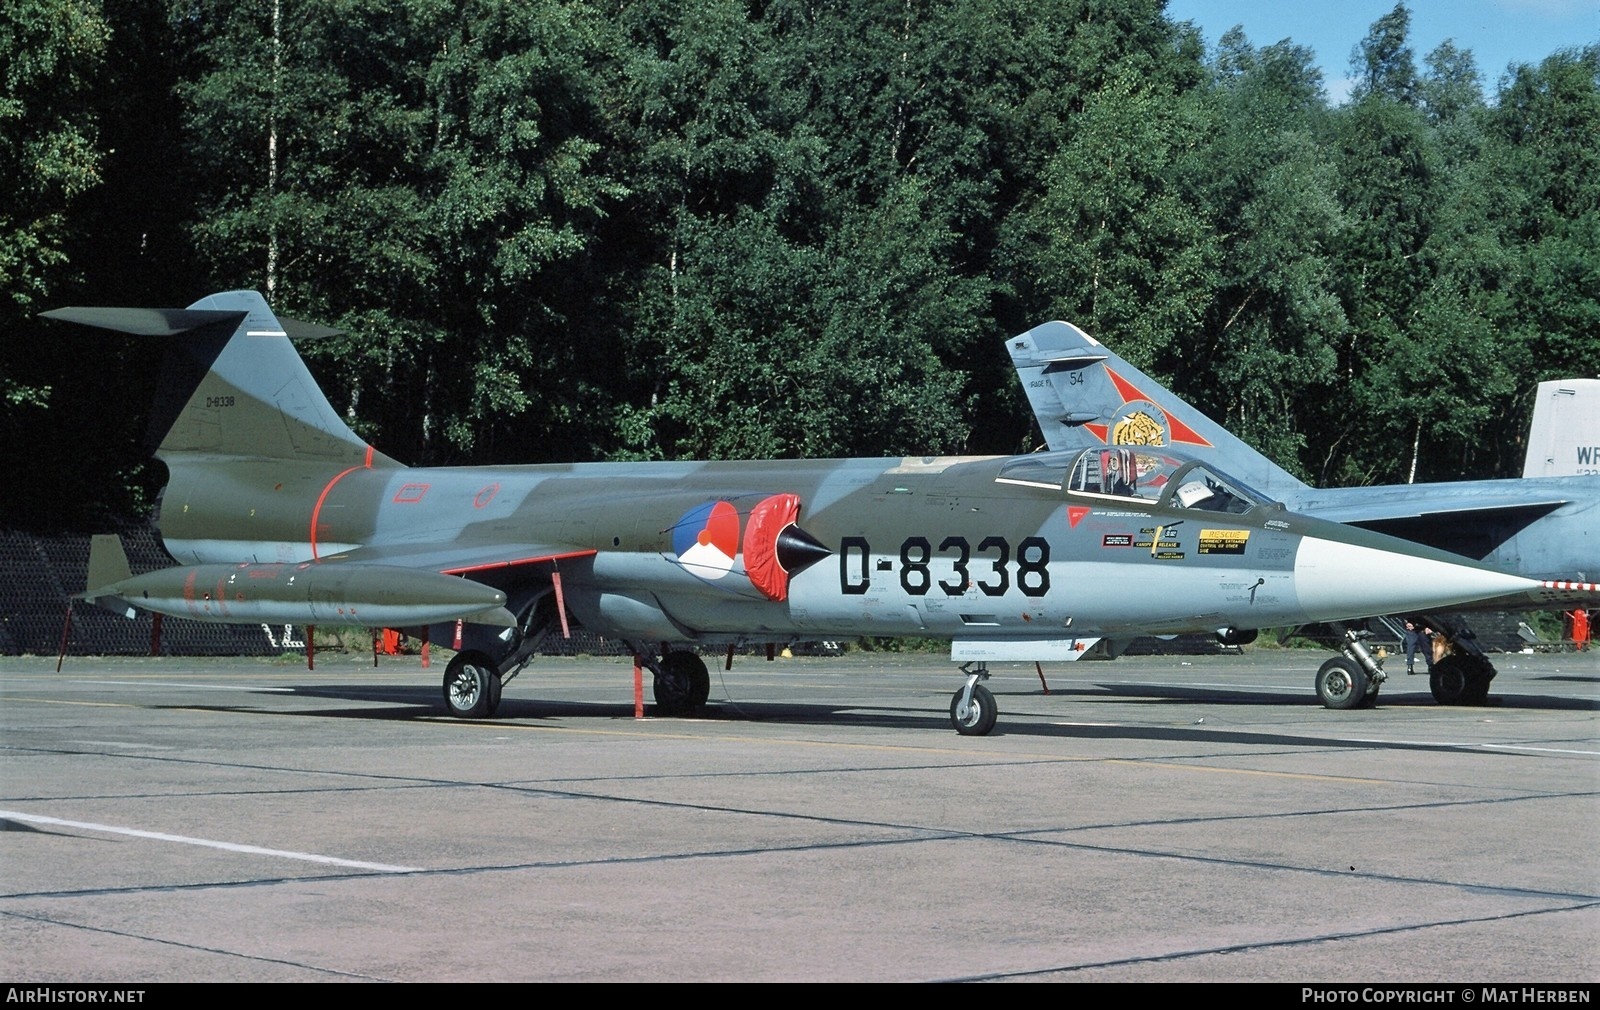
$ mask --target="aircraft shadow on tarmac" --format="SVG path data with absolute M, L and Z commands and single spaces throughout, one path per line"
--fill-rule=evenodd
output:
M 1142 684 L 1106 684 L 1088 688 L 1052 689 L 1048 700 L 1061 702 L 1059 711 L 1041 714 L 1035 701 L 1027 712 L 1005 711 L 1005 698 L 1043 699 L 1042 691 L 997 692 L 1003 713 L 994 735 L 1065 739 L 1190 741 L 1250 745 L 1458 752 L 1463 745 L 1405 743 L 1229 729 L 1219 725 L 1165 726 L 1103 724 L 1109 714 L 1102 708 L 1092 716 L 1102 724 L 1075 724 L 1069 721 L 1083 716 L 1074 700 L 1130 704 L 1129 711 L 1148 715 L 1148 705 L 1205 704 L 1220 708 L 1287 707 L 1325 711 L 1301 693 L 1236 691 Z M 920 729 L 943 740 L 949 733 L 948 713 L 944 707 L 917 708 L 914 701 L 895 706 L 809 702 L 811 701 L 711 701 L 694 721 L 702 723 L 763 723 L 827 726 L 842 728 Z M 436 688 L 422 685 L 373 687 L 328 683 L 290 687 L 294 696 L 363 703 L 347 706 L 286 711 L 287 716 L 368 721 L 445 720 Z M 505 696 L 496 716 L 477 725 L 532 723 L 561 718 L 602 721 L 633 719 L 632 704 L 540 700 Z M 1544 710 L 1596 710 L 1600 705 L 1595 699 L 1511 694 L 1490 697 L 1489 708 Z M 1385 698 L 1371 711 L 1326 713 L 1341 729 L 1349 729 L 1352 721 L 1381 717 L 1385 708 L 1436 707 L 1425 690 Z M 190 706 L 186 707 L 238 712 L 239 706 Z M 653 715 L 654 706 L 646 704 L 646 715 Z
M 1307 691 L 1252 691 L 1122 682 L 1096 685 L 1094 689 L 1052 690 L 1052 696 L 1075 695 L 1100 700 L 1118 699 L 1140 704 L 1204 704 L 1224 706 L 1267 706 L 1322 707 Z M 1498 682 L 1485 707 L 1539 710 L 1600 710 L 1600 699 L 1580 697 L 1507 693 L 1506 689 L 1514 689 L 1516 681 Z M 1392 676 L 1382 689 L 1377 709 L 1438 707 L 1429 690 L 1427 676 L 1408 676 Z M 1529 680 L 1569 680 L 1580 683 L 1592 683 L 1594 678 L 1537 677 Z M 1352 714 L 1329 712 L 1332 717 Z
M 1122 681 L 1067 687 L 1052 687 L 1047 696 L 1054 699 L 1074 699 L 1142 705 L 1210 705 L 1221 706 L 1321 708 L 1319 701 L 1307 690 L 1251 690 Z M 296 696 L 365 701 L 393 701 L 409 707 L 396 710 L 394 717 L 413 718 L 441 713 L 439 688 L 431 685 L 357 685 L 334 682 L 314 685 L 293 685 L 288 688 Z M 536 680 L 528 698 L 506 694 L 497 717 L 609 715 L 620 712 L 632 716 L 632 704 L 561 701 L 538 698 Z M 1517 678 L 1500 678 L 1485 707 L 1542 710 L 1600 710 L 1600 698 L 1514 693 Z M 1378 708 L 1437 707 L 1429 691 L 1427 677 L 1399 675 L 1385 685 Z M 733 710 L 724 716 L 712 711 L 701 714 L 705 718 L 739 718 L 737 711 L 781 711 L 785 709 L 835 711 L 837 707 L 808 702 L 753 701 L 730 697 L 710 702 L 707 709 L 721 707 Z M 1522 679 L 1544 683 L 1600 684 L 1600 677 L 1572 675 L 1548 675 Z M 1044 697 L 1044 691 L 1006 691 L 989 683 L 997 698 Z M 349 710 L 351 715 L 383 718 L 381 709 L 363 708 Z M 654 705 L 647 701 L 646 713 L 653 713 Z M 408 706 L 421 706 L 428 711 L 418 712 Z M 1351 717 L 1346 712 L 1329 717 Z M 842 710 L 860 710 L 852 704 Z

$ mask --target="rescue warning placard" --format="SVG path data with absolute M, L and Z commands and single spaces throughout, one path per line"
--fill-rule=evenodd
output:
M 1249 530 L 1225 530 L 1203 529 L 1199 532 L 1198 554 L 1244 554 L 1250 534 Z

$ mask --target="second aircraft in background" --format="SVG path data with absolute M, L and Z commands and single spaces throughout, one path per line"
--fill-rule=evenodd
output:
M 1317 489 L 1297 479 L 1078 328 L 1060 321 L 1047 323 L 1010 339 L 1006 344 L 1049 449 L 1063 452 L 1115 446 L 1164 447 L 1224 470 L 1295 512 L 1388 535 L 1541 581 L 1549 591 L 1519 609 L 1560 608 L 1578 602 L 1592 607 L 1594 585 L 1600 578 L 1600 472 L 1567 476 Z M 1535 426 L 1528 465 L 1540 454 L 1559 464 L 1569 449 L 1576 461 L 1587 451 L 1600 454 L 1600 432 L 1580 430 L 1570 419 L 1596 416 L 1589 395 L 1600 391 L 1600 382 L 1576 379 L 1540 395 L 1557 399 L 1568 421 Z M 1455 652 L 1434 667 L 1430 687 L 1441 703 L 1482 702 L 1495 670 L 1467 636 L 1456 631 Z M 1382 673 L 1350 628 L 1340 646 L 1346 662 L 1364 668 L 1369 681 L 1381 681 Z M 1408 576 L 1399 571 L 1375 564 L 1366 574 L 1375 585 L 1393 585 Z M 1443 608 L 1407 607 L 1389 611 L 1421 614 Z M 1128 643 L 1112 641 L 1099 649 L 1114 654 Z M 1518 609 L 1511 601 L 1484 601 L 1485 606 Z

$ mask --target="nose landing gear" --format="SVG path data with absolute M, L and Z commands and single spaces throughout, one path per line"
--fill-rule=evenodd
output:
M 960 668 L 967 677 L 966 684 L 953 695 L 950 708 L 951 721 L 958 734 L 978 736 L 988 735 L 996 724 L 998 713 L 992 693 L 979 682 L 990 677 L 985 663 L 962 664 Z
M 1363 629 L 1344 628 L 1344 642 L 1340 646 L 1341 655 L 1328 660 L 1317 670 L 1315 687 L 1319 698 L 1326 707 L 1332 709 L 1370 708 L 1376 705 L 1380 688 L 1387 678 L 1381 664 L 1366 647 L 1364 640 L 1371 637 L 1371 632 Z

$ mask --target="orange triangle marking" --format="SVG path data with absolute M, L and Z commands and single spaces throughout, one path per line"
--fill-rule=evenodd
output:
M 1166 417 L 1173 441 L 1203 446 L 1212 447 L 1211 443 L 1192 429 L 1168 413 Z
M 1068 510 L 1069 528 L 1075 528 L 1082 519 L 1091 512 L 1091 507 L 1081 506 L 1069 506 Z
M 1122 397 L 1124 404 L 1136 400 L 1142 400 L 1154 404 L 1161 410 L 1167 425 L 1171 439 L 1176 442 L 1209 447 L 1213 447 L 1211 443 L 1186 424 L 1179 420 L 1109 368 L 1104 370 Z M 1107 441 L 1106 435 L 1101 432 L 1100 437 L 1102 441 Z
M 1125 403 L 1135 400 L 1148 400 L 1143 394 L 1133 386 L 1108 367 L 1105 372 L 1112 382 Z

